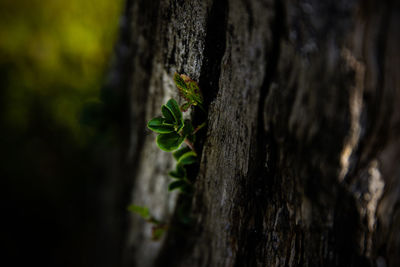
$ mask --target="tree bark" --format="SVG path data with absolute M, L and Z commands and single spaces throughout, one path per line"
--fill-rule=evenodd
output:
M 129 58 L 131 68 L 127 70 L 130 113 L 130 129 L 124 161 L 132 165 L 125 182 L 129 192 L 130 203 L 149 207 L 154 216 L 171 224 L 161 241 L 151 241 L 151 226 L 135 214 L 130 214 L 124 229 L 123 266 L 400 266 L 400 82 L 399 62 L 400 33 L 397 28 L 400 22 L 400 10 L 398 1 L 306 1 L 252 0 L 190 1 L 166 0 L 148 1 L 138 0 L 127 4 L 130 37 Z M 159 150 L 154 141 L 155 135 L 146 129 L 146 121 L 160 114 L 160 107 L 171 97 L 180 99 L 172 80 L 175 71 L 186 74 L 199 83 L 205 98 L 207 110 L 207 128 L 196 145 L 202 153 L 197 172 L 194 195 L 190 199 L 167 191 L 168 171 L 174 167 L 170 154 Z M 179 207 L 190 203 L 193 222 L 190 226 L 181 225 L 178 218 Z

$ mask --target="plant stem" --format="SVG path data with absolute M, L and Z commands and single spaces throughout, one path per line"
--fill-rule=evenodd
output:
M 206 122 L 204 122 L 198 126 L 193 132 L 193 136 L 195 134 L 206 125 Z
M 191 142 L 190 142 L 186 137 L 184 141 L 191 149 L 192 150 L 196 153 L 193 143 Z

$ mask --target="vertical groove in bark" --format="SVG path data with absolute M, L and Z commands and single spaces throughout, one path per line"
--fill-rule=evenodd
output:
M 221 61 L 225 51 L 226 44 L 227 14 L 229 11 L 228 0 L 222 0 L 220 1 L 214 1 L 207 17 L 207 30 L 205 35 L 205 39 L 203 57 L 203 61 L 201 69 L 199 85 L 203 92 L 207 106 L 217 95 L 219 88 L 219 81 L 221 69 Z
M 246 217 L 246 196 L 241 196 L 244 192 L 241 187 L 245 185 L 245 177 L 249 171 L 248 164 L 250 149 L 250 139 L 256 134 L 259 91 L 265 74 L 265 65 L 263 60 L 266 56 L 270 35 L 268 26 L 272 11 L 266 13 L 265 9 L 274 5 L 257 1 L 249 4 L 242 1 L 229 1 L 226 48 L 221 64 L 221 75 L 219 79 L 219 91 L 215 98 L 210 105 L 208 120 L 209 124 L 206 142 L 203 151 L 195 198 L 195 213 L 198 217 L 199 236 L 191 254 L 180 266 L 230 266 L 234 264 L 238 253 L 241 231 L 245 231 Z M 233 147 L 240 148 L 240 151 L 234 152 Z M 243 7 L 249 13 L 242 13 Z M 241 57 L 241 52 L 249 57 Z M 248 26 L 252 24 L 252 31 L 249 30 Z M 247 77 L 239 81 L 238 77 Z M 231 204 L 230 199 L 236 202 Z

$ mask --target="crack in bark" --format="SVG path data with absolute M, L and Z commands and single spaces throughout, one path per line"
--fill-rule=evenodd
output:
M 207 20 L 207 29 L 205 41 L 205 46 L 203 55 L 203 62 L 201 70 L 199 85 L 203 92 L 205 100 L 206 109 L 211 102 L 217 95 L 219 88 L 219 80 L 221 72 L 221 63 L 226 47 L 226 33 L 228 16 L 227 16 L 229 7 L 227 0 L 221 0 L 219 1 L 214 1 Z

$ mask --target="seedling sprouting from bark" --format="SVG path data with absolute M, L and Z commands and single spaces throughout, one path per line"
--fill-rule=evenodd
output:
M 172 152 L 173 158 L 177 161 L 175 170 L 169 172 L 168 174 L 174 181 L 169 184 L 168 189 L 170 191 L 178 189 L 184 194 L 191 195 L 193 191 L 192 181 L 188 177 L 188 168 L 198 160 L 197 154 L 194 147 L 194 143 L 196 138 L 196 133 L 206 125 L 206 121 L 194 128 L 190 119 L 184 120 L 182 112 L 187 111 L 191 106 L 198 107 L 204 112 L 203 101 L 203 97 L 197 83 L 184 74 L 179 75 L 175 72 L 174 81 L 178 89 L 181 96 L 185 99 L 186 103 L 179 107 L 178 103 L 173 99 L 168 100 L 166 104 L 161 107 L 161 112 L 162 116 L 156 117 L 149 121 L 147 125 L 149 129 L 157 133 L 156 143 L 160 149 L 168 152 Z M 153 225 L 152 240 L 158 240 L 166 229 L 168 225 L 159 221 L 152 216 L 146 207 L 131 205 L 127 209 L 137 214 Z M 187 223 L 189 217 L 185 214 L 182 214 L 183 222 Z
M 192 186 L 190 181 L 187 176 L 187 167 L 197 162 L 197 156 L 193 144 L 195 140 L 195 135 L 198 130 L 205 126 L 205 123 L 200 124 L 195 130 L 190 119 L 183 120 L 183 116 L 182 111 L 186 111 L 192 106 L 196 106 L 204 110 L 203 105 L 203 98 L 197 83 L 189 78 L 188 76 L 175 73 L 174 77 L 174 81 L 181 95 L 187 102 L 180 107 L 174 99 L 170 99 L 166 104 L 161 107 L 162 116 L 154 118 L 148 122 L 148 128 L 153 131 L 159 134 L 155 140 L 159 148 L 168 152 L 174 152 L 173 156 L 177 162 L 175 171 L 169 171 L 169 176 L 175 180 L 169 186 L 169 190 L 180 189 L 181 192 L 189 194 L 192 192 Z M 186 145 L 182 145 L 185 141 Z

